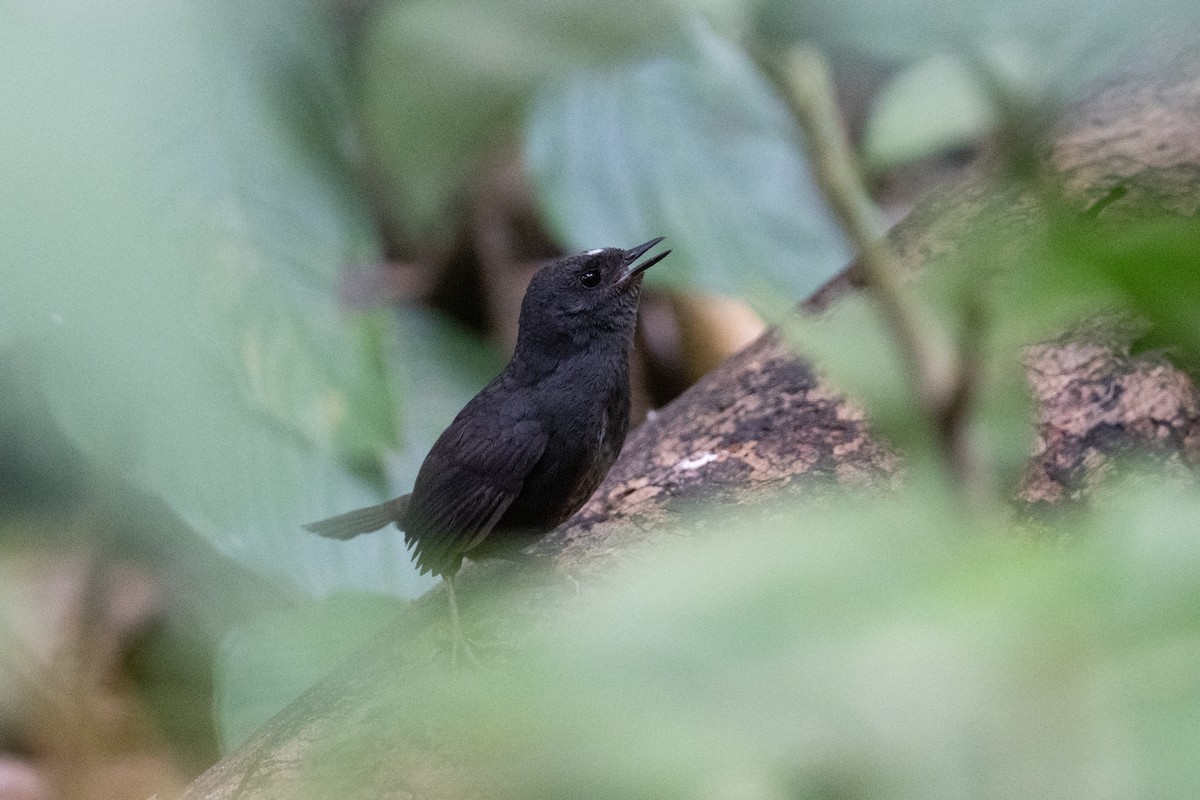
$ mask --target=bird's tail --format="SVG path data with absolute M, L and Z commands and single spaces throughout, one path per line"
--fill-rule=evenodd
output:
M 325 537 L 343 540 L 351 539 L 361 534 L 378 530 L 393 522 L 400 523 L 409 504 L 410 494 L 379 504 L 358 509 L 305 525 L 304 529 Z

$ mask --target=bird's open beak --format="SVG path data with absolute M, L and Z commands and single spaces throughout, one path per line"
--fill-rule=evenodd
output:
M 670 249 L 635 265 L 636 260 L 659 243 L 663 241 L 665 237 L 658 237 L 645 243 L 624 251 L 622 255 L 623 261 L 628 269 L 619 282 L 620 287 L 626 285 L 634 278 L 670 254 Z

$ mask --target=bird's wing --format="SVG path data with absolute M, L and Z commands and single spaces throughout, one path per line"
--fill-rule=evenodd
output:
M 514 413 L 462 415 L 435 443 L 420 470 L 403 526 L 419 568 L 439 574 L 455 570 L 465 552 L 488 535 L 522 490 L 527 476 L 544 453 L 549 436 L 543 424 L 535 418 Z

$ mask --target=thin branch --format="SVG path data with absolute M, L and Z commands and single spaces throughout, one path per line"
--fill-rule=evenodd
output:
M 794 111 L 806 136 L 809 158 L 816 181 L 858 255 L 868 292 L 877 304 L 897 344 L 929 427 L 938 437 L 950 474 L 967 496 L 970 506 L 977 508 L 987 505 L 986 470 L 967 440 L 967 420 L 974 401 L 978 366 L 964 361 L 979 354 L 973 334 L 967 336 L 961 353 L 942 343 L 942 337 L 903 286 L 885 242 L 886 229 L 866 191 L 836 103 L 834 88 L 824 58 L 812 49 L 798 48 L 789 54 L 784 73 Z
M 947 359 L 937 357 L 932 346 L 933 336 L 916 305 L 903 289 L 884 242 L 886 229 L 864 187 L 837 108 L 833 86 L 824 59 L 812 49 L 796 49 L 789 54 L 786 73 L 792 101 L 800 124 L 805 134 L 814 177 L 856 251 L 865 277 L 868 290 L 877 303 L 898 344 L 910 375 L 926 411 L 941 407 L 952 388 Z

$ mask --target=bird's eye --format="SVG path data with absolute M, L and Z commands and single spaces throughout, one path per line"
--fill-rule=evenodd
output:
M 601 272 L 597 269 L 589 269 L 580 275 L 580 281 L 586 288 L 594 288 L 600 284 L 601 280 Z

